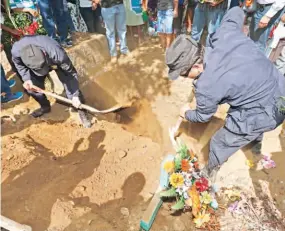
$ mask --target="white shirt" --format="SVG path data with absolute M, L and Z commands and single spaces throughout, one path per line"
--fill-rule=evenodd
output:
M 271 18 L 279 11 L 284 7 L 285 7 L 285 0 L 257 0 L 257 3 L 264 5 L 267 4 L 272 4 L 272 5 L 269 10 L 266 14 L 266 16 L 270 17 Z
M 79 0 L 79 6 L 82 7 L 92 7 L 92 1 L 90 0 Z

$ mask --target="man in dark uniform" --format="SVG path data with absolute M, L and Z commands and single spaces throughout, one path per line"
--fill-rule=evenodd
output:
M 51 70 L 55 70 L 65 89 L 67 97 L 72 100 L 73 106 L 78 109 L 79 115 L 84 127 L 91 127 L 91 122 L 87 119 L 86 112 L 80 109 L 81 102 L 84 102 L 83 96 L 79 89 L 78 74 L 71 61 L 63 48 L 53 39 L 46 36 L 37 35 L 35 36 L 25 36 L 14 44 L 12 48 L 12 61 L 14 62 L 15 66 L 23 81 L 23 86 L 32 97 L 40 104 L 40 108 L 31 113 L 34 118 L 39 117 L 46 113 L 50 112 L 51 108 L 50 103 L 45 95 L 36 91 L 34 86 L 44 89 L 45 78 Z
M 204 170 L 209 176 L 217 170 L 219 166 L 225 162 L 234 153 L 244 146 L 252 142 L 260 143 L 264 133 L 273 130 L 284 121 L 285 116 L 279 109 L 284 103 L 281 96 L 285 96 L 285 79 L 282 75 L 251 40 L 243 34 L 244 12 L 238 7 L 234 7 L 227 12 L 222 21 L 221 25 L 216 32 L 210 35 L 204 55 L 203 48 L 189 37 L 181 36 L 177 38 L 169 49 L 166 54 L 166 62 L 169 67 L 169 77 L 172 79 L 182 76 L 194 78 L 194 82 L 196 101 L 196 110 L 191 109 L 188 105 L 182 108 L 181 113 L 181 117 L 191 122 L 208 122 L 217 110 L 218 105 L 226 103 L 230 105 L 225 124 L 211 139 L 210 144 L 209 160 L 207 165 Z

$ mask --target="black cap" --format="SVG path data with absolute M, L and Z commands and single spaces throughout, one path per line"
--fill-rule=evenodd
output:
M 24 47 L 23 47 L 20 52 L 20 56 L 23 63 L 30 69 L 38 76 L 46 76 L 49 72 L 49 66 L 46 60 L 46 58 L 44 54 L 41 49 L 34 45 L 28 45 Z
M 180 35 L 176 38 L 168 49 L 166 53 L 166 64 L 168 65 L 169 69 L 169 77 L 172 81 L 178 78 L 182 72 L 190 70 L 192 66 L 196 63 L 199 58 L 199 44 L 188 35 L 183 34 L 181 35 Z

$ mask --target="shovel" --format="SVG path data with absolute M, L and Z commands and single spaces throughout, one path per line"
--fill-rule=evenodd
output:
M 131 102 L 128 103 L 123 105 L 121 104 L 116 105 L 108 109 L 104 110 L 99 110 L 90 106 L 86 105 L 87 104 L 82 104 L 80 105 L 80 109 L 84 109 L 92 113 L 105 114 L 117 111 L 118 110 L 129 107 L 133 106 Z M 72 100 L 66 98 L 58 95 L 54 93 L 44 90 L 41 89 L 33 86 L 33 87 L 36 91 L 44 94 L 66 103 L 72 105 Z

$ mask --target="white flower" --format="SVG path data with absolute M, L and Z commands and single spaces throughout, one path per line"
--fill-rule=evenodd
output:
M 183 188 L 181 187 L 177 187 L 176 191 L 181 197 L 183 193 Z
M 185 192 L 184 191 L 183 196 L 185 200 L 189 199 L 189 196 L 187 192 Z
M 192 175 L 195 179 L 199 179 L 200 178 L 200 174 L 197 172 L 193 172 Z

